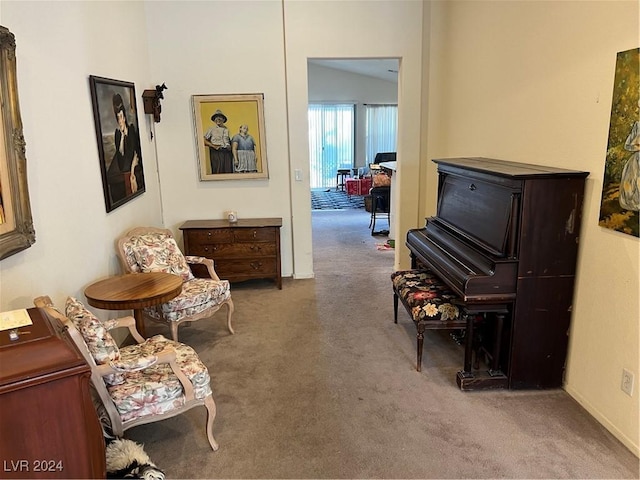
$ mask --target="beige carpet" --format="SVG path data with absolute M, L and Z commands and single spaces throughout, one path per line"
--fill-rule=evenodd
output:
M 462 392 L 456 387 L 455 374 L 462 364 L 462 351 L 442 332 L 427 332 L 422 373 L 415 372 L 415 328 L 403 310 L 398 325 L 393 324 L 392 292 L 389 278 L 393 264 L 393 251 L 378 251 L 375 245 L 387 239 L 369 235 L 369 213 L 359 210 L 313 212 L 315 280 L 284 280 L 282 291 L 263 281 L 233 286 L 235 335 L 229 335 L 222 314 L 181 329 L 181 340 L 195 347 L 211 371 L 213 394 L 219 408 L 213 431 L 221 449 L 211 452 L 204 432 L 205 408 L 194 409 L 181 416 L 128 430 L 127 437 L 144 444 L 149 457 L 172 478 L 639 478 L 638 459 L 562 390 Z M 168 333 L 163 327 L 151 327 L 148 331 Z

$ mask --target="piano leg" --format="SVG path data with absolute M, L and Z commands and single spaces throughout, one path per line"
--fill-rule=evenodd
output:
M 473 345 L 474 331 L 475 315 L 467 314 L 466 321 L 465 343 L 464 366 L 463 375 L 473 377 L 472 368 Z
M 504 324 L 504 314 L 500 313 L 495 314 L 496 319 L 496 323 L 494 343 L 494 348 L 492 354 L 491 364 L 490 368 L 488 372 L 491 377 L 505 376 L 501 370 L 499 364 L 500 358 L 500 353 L 502 337 L 502 333 Z
M 461 390 L 476 390 L 500 388 L 508 388 L 508 378 L 500 371 L 499 366 L 500 342 L 504 320 L 504 313 L 496 313 L 496 340 L 493 351 L 493 356 L 487 374 L 481 375 L 474 374 L 472 370 L 473 347 L 475 315 L 467 313 L 467 324 L 465 338 L 465 353 L 463 370 L 459 371 L 456 377 L 456 381 Z

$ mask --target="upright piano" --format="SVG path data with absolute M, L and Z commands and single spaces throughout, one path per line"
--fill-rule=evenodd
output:
M 406 243 L 411 253 L 413 269 L 425 265 L 459 295 L 462 301 L 482 311 L 482 305 L 507 304 L 509 312 L 502 330 L 499 363 L 511 389 L 555 388 L 562 386 L 569 335 L 585 182 L 589 172 L 571 170 L 485 158 L 451 158 L 433 160 L 438 166 L 438 199 L 436 216 L 428 218 L 424 228 L 409 230 Z

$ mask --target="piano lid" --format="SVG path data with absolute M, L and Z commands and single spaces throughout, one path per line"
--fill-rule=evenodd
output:
M 468 158 L 434 159 L 440 176 L 437 212 L 436 220 L 485 250 L 492 255 L 499 257 L 513 257 L 517 247 L 510 238 L 513 229 L 518 227 L 518 215 L 524 180 L 529 179 L 575 177 L 586 177 L 590 173 L 544 166 L 476 157 Z
M 458 177 L 454 175 L 447 175 L 441 178 L 436 222 L 443 223 L 450 229 L 456 231 L 472 243 L 478 245 L 491 254 L 501 258 L 507 256 L 508 237 L 512 220 L 513 205 L 518 199 L 519 189 L 515 186 L 507 186 L 494 184 L 478 179 Z
M 470 171 L 483 172 L 517 179 L 532 178 L 536 177 L 541 178 L 550 176 L 558 178 L 565 175 L 569 177 L 587 177 L 589 172 L 564 169 L 551 166 L 546 166 L 487 158 L 479 157 L 464 157 L 460 158 L 432 159 L 438 165 L 440 170 L 448 170 L 458 168 L 462 168 L 468 173 Z

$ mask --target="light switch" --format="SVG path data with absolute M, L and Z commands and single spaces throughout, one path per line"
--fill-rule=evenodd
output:
M 302 181 L 302 173 L 300 169 L 295 169 L 294 172 L 295 176 L 295 180 L 298 181 Z

